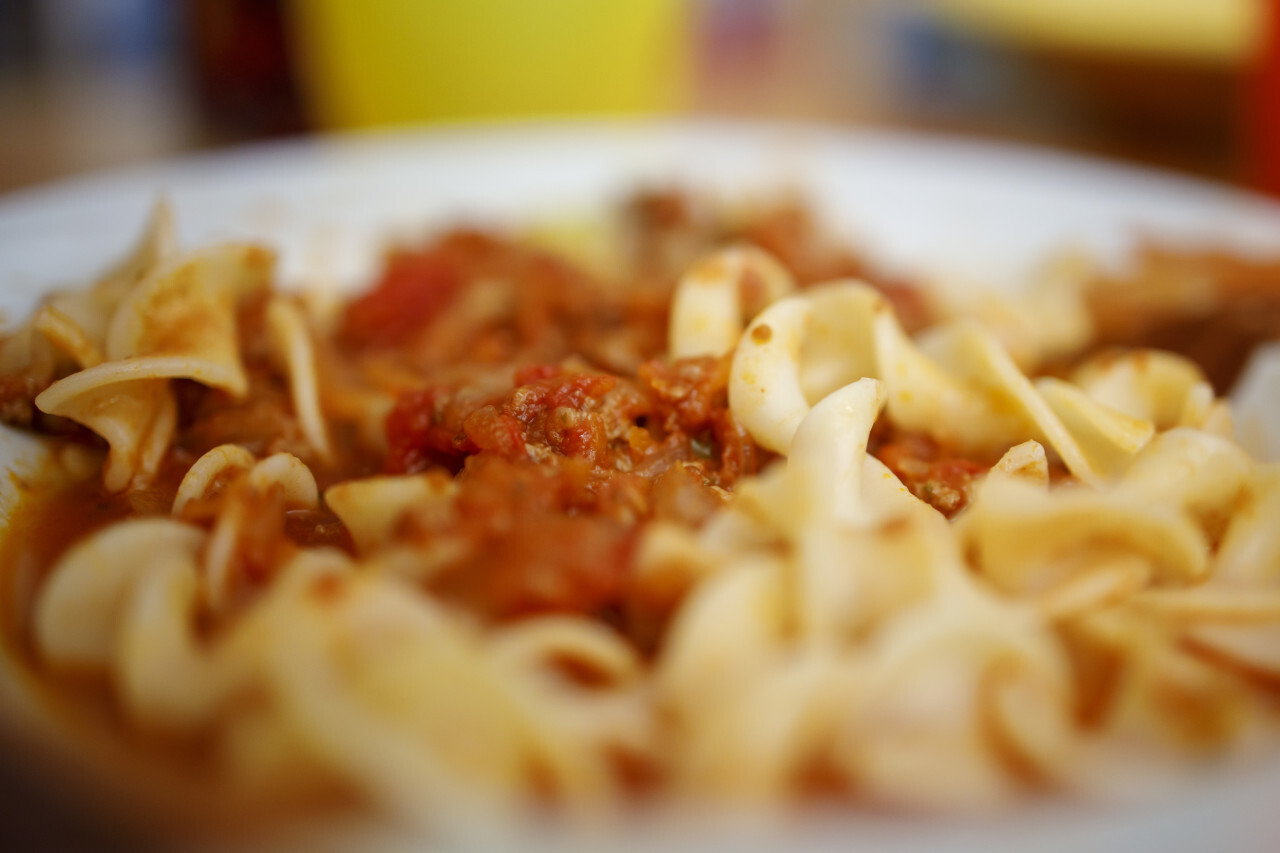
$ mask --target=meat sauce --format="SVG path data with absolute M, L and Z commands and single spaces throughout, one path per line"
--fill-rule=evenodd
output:
M 975 483 L 998 460 L 980 461 L 955 454 L 926 435 L 898 431 L 894 431 L 890 436 L 869 447 L 870 452 L 888 467 L 915 496 L 928 503 L 950 518 L 960 512 L 970 501 Z
M 633 548 L 640 526 L 655 518 L 670 518 L 695 526 L 720 505 L 738 478 L 756 472 L 764 455 L 729 412 L 727 396 L 728 359 L 705 358 L 672 363 L 646 362 L 633 378 L 569 370 L 548 364 L 517 370 L 509 392 L 481 399 L 457 389 L 431 388 L 402 395 L 387 421 L 389 473 L 411 473 L 441 467 L 457 474 L 456 511 L 443 519 L 416 522 L 407 535 L 419 541 L 449 540 L 460 552 L 434 584 L 439 591 L 496 617 L 509 617 L 532 612 L 563 611 L 615 614 L 624 608 Z
M 637 547 L 646 525 L 665 520 L 696 529 L 724 504 L 737 484 L 774 460 L 736 421 L 728 405 L 729 358 L 665 359 L 667 308 L 677 276 L 701 253 L 732 240 L 749 240 L 774 253 L 804 285 L 846 276 L 866 277 L 886 294 L 909 332 L 932 321 L 928 302 L 909 283 L 878 278 L 861 258 L 822 241 L 803 206 L 780 204 L 730 228 L 703 215 L 690 199 L 670 192 L 639 196 L 629 205 L 632 279 L 612 282 L 525 243 L 470 228 L 449 233 L 424 246 L 394 251 L 373 287 L 342 310 L 332 336 L 318 340 L 320 364 L 335 366 L 325 381 L 362 383 L 391 397 L 378 441 L 355 439 L 349 425 L 335 424 L 336 456 L 321 460 L 307 444 L 291 407 L 287 384 L 266 351 L 262 302 L 245 305 L 239 318 L 240 345 L 251 390 L 242 401 L 190 381 L 175 382 L 179 413 L 178 432 L 155 484 L 123 495 L 106 494 L 96 476 L 56 491 L 31 491 L 11 516 L 0 556 L 2 624 L 7 644 L 39 667 L 28 646 L 31 604 L 47 572 L 72 542 L 126 516 L 168 516 L 181 476 L 202 453 L 225 442 L 240 444 L 259 457 L 283 450 L 304 460 L 321 486 L 378 473 L 427 475 L 453 485 L 449 504 L 416 506 L 402 518 L 395 535 L 423 558 L 418 581 L 433 593 L 487 620 L 509 620 L 536 613 L 584 613 L 616 628 L 644 654 L 652 653 L 674 602 L 644 594 L 632 576 Z M 234 574 L 236 599 L 252 599 L 291 550 L 315 545 L 354 551 L 349 533 L 329 509 L 284 512 L 278 495 L 266 493 L 250 509 Z M 881 419 L 868 447 L 914 494 L 950 518 L 962 512 L 993 459 L 967 457 L 925 436 L 900 430 Z M 31 402 L 49 377 L 0 378 L 0 418 L 100 450 L 102 441 L 77 426 L 39 414 Z M 1130 328 L 1124 299 L 1097 295 L 1093 305 L 1106 341 L 1139 343 L 1195 318 L 1173 310 L 1165 327 Z M 184 520 L 211 527 L 230 485 L 218 483 L 205 498 L 187 505 Z M 115 714 L 104 685 L 56 685 L 79 704 Z M 1152 281 L 1163 275 L 1165 258 L 1155 257 Z M 1130 297 L 1155 299 L 1155 287 Z
M 1097 330 L 1097 347 L 1147 347 L 1180 353 L 1198 364 L 1221 396 L 1230 391 L 1257 345 L 1280 337 L 1280 260 L 1244 258 L 1222 250 L 1171 247 L 1150 243 L 1140 247 L 1129 269 L 1122 273 L 1103 273 L 1092 283 L 1087 293 L 1089 308 Z
M 243 445 L 259 456 L 286 450 L 304 460 L 323 487 L 351 477 L 428 472 L 452 479 L 457 493 L 450 512 L 410 512 L 399 533 L 435 560 L 423 582 L 437 594 L 493 620 L 547 612 L 591 613 L 631 634 L 627 615 L 635 610 L 629 583 L 638 538 L 646 524 L 660 518 L 696 528 L 725 501 L 737 482 L 771 461 L 730 413 L 727 395 L 729 358 L 665 359 L 667 308 L 675 282 L 692 257 L 730 241 L 749 240 L 773 252 L 803 285 L 849 274 L 869 278 L 888 295 L 909 331 L 930 323 L 928 303 L 909 284 L 877 278 L 860 257 L 825 242 L 801 205 L 783 203 L 728 227 L 679 193 L 655 193 L 636 197 L 628 207 L 631 252 L 626 280 L 613 281 L 530 244 L 472 228 L 448 232 L 428 244 L 393 251 L 374 286 L 344 307 L 333 335 L 319 340 L 321 363 L 340 366 L 344 379 L 390 391 L 381 441 L 372 446 L 340 432 L 336 459 L 319 459 L 304 439 L 290 405 L 287 386 L 266 352 L 262 302 L 245 305 L 238 321 L 250 393 L 242 401 L 192 382 L 178 382 L 179 430 L 158 483 L 124 497 L 107 495 L 91 483 L 23 509 L 24 548 L 46 567 L 67 542 L 88 531 L 82 526 L 128 515 L 166 514 L 182 472 L 203 452 L 226 441 Z M 951 518 L 968 505 L 974 485 L 995 460 L 970 458 L 882 421 L 868 448 L 917 496 Z M 281 547 L 328 545 L 351 550 L 350 537 L 328 509 L 281 514 L 267 495 L 249 530 L 239 575 L 245 596 L 266 581 Z M 1149 249 L 1140 283 L 1167 279 L 1173 268 L 1198 270 L 1194 285 L 1245 292 L 1271 292 L 1250 282 L 1264 274 L 1208 256 L 1188 265 Z M 1125 299 L 1155 299 L 1156 287 L 1132 286 L 1093 300 L 1102 334 L 1110 340 L 1159 334 L 1151 329 L 1127 328 L 1114 309 Z M 31 399 L 46 382 L 0 383 L 0 409 L 25 426 L 33 425 Z M 93 446 L 101 443 L 85 431 L 44 418 L 35 426 Z M 188 520 L 208 524 L 217 512 L 217 495 L 187 507 Z
M 437 560 L 424 583 L 437 594 L 492 620 L 546 612 L 592 613 L 638 640 L 662 615 L 637 611 L 630 583 L 636 544 L 645 525 L 659 518 L 695 528 L 724 503 L 736 483 L 771 460 L 728 411 L 729 358 L 665 359 L 667 314 L 673 287 L 691 258 L 729 242 L 750 239 L 776 252 L 804 284 L 840 275 L 868 275 L 861 259 L 822 240 L 801 205 L 783 204 L 732 226 L 701 214 L 693 201 L 676 193 L 655 193 L 633 199 L 627 221 L 631 251 L 623 281 L 588 271 L 526 242 L 469 227 L 445 233 L 427 244 L 391 252 L 375 285 L 342 308 L 333 334 L 316 340 L 327 383 L 382 389 L 392 396 L 380 441 L 363 441 L 335 422 L 336 456 L 322 460 L 309 446 L 292 411 L 287 383 L 268 352 L 263 299 L 249 300 L 238 316 L 240 348 L 251 390 L 242 400 L 187 380 L 175 382 L 180 424 L 157 482 L 124 495 L 107 495 L 94 479 L 21 510 L 21 549 L 45 570 L 71 542 L 114 518 L 168 514 L 181 476 L 201 454 L 223 443 L 240 444 L 256 456 L 290 452 L 311 468 L 321 488 L 356 476 L 428 472 L 452 479 L 457 489 L 450 513 L 410 512 L 398 534 Z M 328 508 L 281 513 L 278 498 L 263 494 L 248 518 L 235 572 L 237 597 L 252 597 L 291 548 L 324 544 L 352 551 L 350 537 Z M 30 401 L 51 381 L 51 375 L 0 385 L 0 410 L 13 413 L 9 419 L 102 450 L 102 440 L 75 425 L 40 416 Z M 911 326 L 926 321 L 924 302 L 907 286 L 884 285 Z M 216 487 L 207 498 L 187 505 L 184 519 L 212 526 L 223 497 Z
M 400 534 L 440 558 L 427 583 L 436 593 L 495 619 L 545 612 L 588 613 L 610 621 L 637 640 L 627 618 L 637 610 L 628 586 L 638 533 L 657 517 L 696 527 L 722 503 L 737 482 L 771 460 L 728 411 L 729 357 L 664 360 L 666 309 L 675 278 L 683 268 L 679 243 L 692 237 L 712 245 L 744 237 L 764 246 L 789 265 L 802 285 L 844 275 L 868 275 L 864 262 L 844 251 L 822 246 L 803 208 L 786 205 L 755 218 L 733 233 L 702 233 L 706 223 L 684 197 L 661 193 L 633 201 L 639 281 L 607 287 L 539 252 L 472 231 L 456 232 L 419 251 L 395 254 L 378 285 L 346 309 L 340 341 L 349 362 L 385 356 L 393 345 L 402 370 L 417 374 L 417 384 L 400 392 L 386 421 L 385 473 L 448 472 L 459 490 L 452 511 L 411 514 Z M 956 457 L 922 438 L 904 435 L 882 445 L 884 457 L 914 492 L 950 516 L 962 509 L 982 465 Z M 458 283 L 504 278 L 520 281 L 511 312 L 467 310 Z M 902 283 L 879 282 L 910 329 L 929 322 L 927 306 L 916 290 Z M 496 379 L 477 366 L 494 362 L 517 365 Z
M 870 276 L 892 301 L 909 330 L 929 323 L 928 303 L 908 284 L 874 279 L 863 260 L 822 240 L 802 206 L 782 204 L 731 228 L 714 225 L 683 195 L 657 193 L 631 202 L 633 279 L 611 282 L 531 245 L 472 228 L 450 232 L 423 246 L 393 251 L 374 286 L 344 307 L 333 336 L 319 339 L 321 363 L 341 367 L 341 381 L 390 389 L 392 397 L 379 448 L 355 440 L 341 440 L 336 458 L 319 460 L 302 436 L 282 378 L 266 351 L 262 301 L 244 306 L 238 323 L 250 392 L 242 401 L 192 382 L 178 382 L 179 429 L 159 482 L 125 497 L 105 495 L 91 483 L 32 508 L 26 541 L 58 545 L 88 531 L 70 530 L 66 518 L 167 514 L 183 471 L 208 449 L 230 441 L 260 456 L 283 451 L 299 456 L 313 471 L 321 488 L 351 477 L 429 472 L 452 480 L 457 494 L 448 511 L 410 511 L 397 534 L 430 559 L 422 582 L 435 593 L 490 620 L 553 612 L 591 614 L 614 625 L 640 644 L 662 614 L 647 613 L 630 586 L 636 544 L 645 525 L 659 519 L 695 528 L 723 504 L 738 481 L 772 461 L 729 412 L 729 357 L 667 360 L 665 334 L 671 291 L 687 262 L 680 254 L 747 238 L 776 254 L 804 285 L 845 275 Z M 928 439 L 880 425 L 869 448 L 920 498 L 952 517 L 968 503 L 975 480 L 994 460 L 967 459 Z M 325 544 L 351 551 L 350 536 L 329 510 L 281 513 L 268 494 L 251 517 L 236 572 L 238 596 L 252 597 L 288 549 Z M 209 498 L 186 507 L 186 520 L 211 526 L 220 502 L 216 488 Z M 40 546 L 42 564 L 52 562 L 58 548 Z M 32 389 L 16 388 L 14 400 L 28 403 Z

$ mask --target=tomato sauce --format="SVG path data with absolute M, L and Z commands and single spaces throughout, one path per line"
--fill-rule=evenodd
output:
M 331 333 L 315 335 L 324 394 L 353 392 L 386 401 L 387 416 L 372 438 L 351 421 L 332 420 L 333 454 L 324 458 L 307 442 L 292 406 L 288 381 L 269 346 L 265 297 L 250 298 L 238 313 L 239 347 L 250 389 L 244 399 L 183 379 L 173 384 L 178 407 L 177 433 L 156 483 L 120 496 L 106 495 L 95 482 L 32 507 L 20 549 L 46 571 L 65 544 L 88 532 L 78 520 L 169 514 L 180 477 L 200 455 L 223 443 L 240 444 L 258 458 L 282 451 L 295 455 L 312 470 L 321 489 L 352 477 L 429 472 L 454 479 L 457 493 L 448 512 L 409 511 L 396 534 L 430 558 L 420 582 L 434 593 L 487 619 L 503 620 L 546 611 L 587 614 L 610 623 L 644 648 L 663 616 L 631 590 L 636 547 L 646 525 L 658 519 L 696 528 L 723 504 L 737 483 L 773 460 L 734 418 L 728 403 L 729 357 L 667 360 L 668 309 L 675 284 L 693 259 L 725 244 L 751 239 L 777 254 L 803 285 L 838 276 L 873 274 L 857 256 L 822 239 L 803 208 L 789 204 L 761 210 L 736 225 L 705 215 L 691 199 L 675 193 L 638 195 L 628 208 L 625 273 L 590 272 L 529 242 L 474 228 L 452 230 L 422 245 L 396 248 L 370 289 L 343 306 Z M 248 600 L 269 582 L 273 567 L 299 547 L 323 545 L 353 552 L 352 539 L 328 507 L 284 512 L 277 495 L 255 496 L 232 573 L 234 598 Z M 0 384 L 0 409 L 13 421 L 102 447 L 102 441 L 73 425 L 43 421 L 30 403 L 51 377 L 32 376 Z M 880 281 L 911 329 L 926 322 L 927 305 L 910 287 Z M 964 490 L 970 470 L 934 460 L 926 479 L 935 491 Z M 225 495 L 219 488 L 187 506 L 183 519 L 212 527 Z
M 725 504 L 736 485 L 774 460 L 736 420 L 727 402 L 731 357 L 666 359 L 667 313 L 676 279 L 698 255 L 746 239 L 777 255 L 803 286 L 845 276 L 865 277 L 885 293 L 908 332 L 933 320 L 928 301 L 910 284 L 878 276 L 861 258 L 821 239 L 803 206 L 783 204 L 727 225 L 677 193 L 639 195 L 629 204 L 626 276 L 592 273 L 526 242 L 474 229 L 459 229 L 421 246 L 396 249 L 372 288 L 343 307 L 330 333 L 316 335 L 323 395 L 353 392 L 370 403 L 372 431 L 351 415 L 330 416 L 335 453 L 323 457 L 307 442 L 292 406 L 288 382 L 267 348 L 263 300 L 252 301 L 239 312 L 240 349 L 250 389 L 244 400 L 190 381 L 175 381 L 178 429 L 156 482 L 125 494 L 107 495 L 96 478 L 58 492 L 33 492 L 11 519 L 0 556 L 4 638 L 34 670 L 41 666 L 30 648 L 29 613 L 44 577 L 70 544 L 111 522 L 131 516 L 168 516 L 181 477 L 201 454 L 225 442 L 240 444 L 257 457 L 288 451 L 308 465 L 320 487 L 377 473 L 426 475 L 451 483 L 451 499 L 410 507 L 393 533 L 419 560 L 411 582 L 482 620 L 499 622 L 542 613 L 578 613 L 612 627 L 645 656 L 657 650 L 665 622 L 685 591 L 643 590 L 634 569 L 645 526 L 661 520 L 695 530 Z M 230 478 L 184 509 L 182 519 L 211 529 L 231 496 L 241 500 L 243 526 L 229 584 L 233 606 L 260 596 L 281 564 L 300 547 L 327 546 L 354 554 L 352 537 L 329 507 L 287 511 L 279 494 L 269 490 L 247 499 Z M 868 447 L 916 496 L 950 518 L 963 511 L 994 458 L 974 458 L 881 420 Z M 0 377 L 0 418 L 101 449 L 102 441 L 77 427 L 39 414 L 31 401 L 53 376 Z M 1124 337 L 1127 320 L 1117 301 L 1098 298 L 1095 305 L 1104 333 Z M 111 685 L 97 682 L 65 693 L 118 715 Z M 1084 662 L 1092 682 L 1112 678 L 1106 663 Z M 1055 481 L 1065 476 L 1060 464 L 1050 463 Z
M 976 460 L 956 454 L 926 435 L 894 430 L 890 438 L 870 448 L 872 453 L 891 470 L 914 495 L 937 509 L 950 519 L 966 507 L 973 496 L 973 489 L 977 480 L 987 472 L 996 460 Z

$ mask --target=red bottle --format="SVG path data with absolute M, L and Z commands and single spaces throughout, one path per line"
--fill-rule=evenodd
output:
M 1269 0 L 1264 18 L 1264 31 L 1260 39 L 1248 104 L 1247 129 L 1253 181 L 1260 190 L 1280 197 L 1280 0 Z

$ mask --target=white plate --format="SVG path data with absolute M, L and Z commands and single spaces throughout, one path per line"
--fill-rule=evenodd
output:
M 820 218 L 892 271 L 944 270 L 1010 288 L 1044 255 L 1065 245 L 1078 245 L 1114 264 L 1140 234 L 1249 252 L 1280 251 L 1280 205 L 1207 183 L 1019 148 L 885 133 L 849 133 L 804 126 L 704 125 L 525 125 L 347 137 L 256 147 L 82 179 L 0 198 L 0 309 L 15 321 L 49 288 L 78 284 L 129 246 L 157 194 L 167 193 L 175 204 L 185 244 L 229 236 L 253 237 L 279 248 L 287 281 L 315 286 L 350 285 L 368 274 L 385 239 L 457 220 L 509 223 L 541 215 L 596 210 L 640 184 L 683 185 L 733 198 L 762 195 L 780 187 L 800 190 L 812 201 Z M 705 849 L 710 841 L 731 842 L 737 849 L 1050 851 L 1160 849 L 1165 851 L 1273 849 L 1280 836 L 1280 765 L 1279 758 L 1255 773 L 1201 779 L 1192 789 L 1155 805 L 1104 812 L 1055 802 L 990 821 L 901 821 L 863 816 L 810 817 L 798 825 L 749 829 L 645 823 L 627 828 L 627 849 Z M 21 467 L 29 445 L 0 436 L 0 464 Z M 521 849 L 564 849 L 564 838 L 523 837 Z M 412 842 L 381 833 L 382 847 L 398 850 Z M 360 827 L 348 839 L 366 848 L 374 840 Z M 12 486 L 0 482 L 0 504 Z
M 888 133 L 848 133 L 812 127 L 692 123 L 673 125 L 522 125 L 322 139 L 254 147 L 72 181 L 0 198 L 0 309 L 22 309 L 43 289 L 88 275 L 131 243 L 157 193 L 168 193 L 176 204 L 183 233 L 189 242 L 236 235 L 267 239 L 283 249 L 285 277 L 351 281 L 368 271 L 374 251 L 388 233 L 403 234 L 462 217 L 506 221 L 540 213 L 593 208 L 642 182 L 684 184 L 734 196 L 765 193 L 780 186 L 800 188 L 812 201 L 822 218 L 889 266 L 900 270 L 955 268 L 1004 287 L 1045 254 L 1066 244 L 1081 245 L 1109 260 L 1117 259 L 1139 230 L 1181 241 L 1223 241 L 1250 252 L 1280 245 L 1280 208 L 1271 202 L 1203 182 L 1022 148 Z

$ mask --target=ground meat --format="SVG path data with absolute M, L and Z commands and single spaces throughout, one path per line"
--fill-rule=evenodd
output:
M 737 233 L 678 193 L 639 195 L 628 207 L 635 280 L 605 282 L 531 246 L 474 231 L 455 231 L 420 249 L 392 255 L 387 272 L 370 293 L 350 304 L 343 318 L 338 354 L 352 364 L 381 365 L 394 358 L 401 375 L 420 378 L 392 390 L 397 399 L 385 423 L 386 473 L 438 471 L 454 478 L 458 493 L 446 524 L 435 510 L 415 515 L 407 524 L 437 592 L 496 619 L 545 610 L 624 615 L 633 546 L 647 523 L 658 518 L 696 527 L 722 504 L 731 488 L 770 459 L 733 416 L 728 403 L 729 358 L 664 359 L 670 290 L 689 261 L 729 242 L 752 238 L 777 254 L 804 281 L 868 272 L 853 254 L 831 248 L 798 208 L 781 207 Z M 901 286 L 894 301 L 909 304 L 912 290 Z M 919 317 L 922 306 L 903 313 Z
M 280 378 L 260 367 L 253 367 L 247 371 L 250 378 L 250 392 L 242 399 L 234 398 L 226 392 L 185 380 L 174 383 L 179 405 L 180 423 L 174 445 L 177 450 L 196 458 L 216 446 L 229 443 L 241 445 L 259 458 L 279 452 L 287 452 L 297 456 L 314 469 L 323 467 L 299 427 L 286 386 Z
M 451 514 L 443 519 L 437 514 L 410 515 L 404 530 L 407 539 L 426 549 L 448 542 L 457 555 L 428 582 L 437 593 L 493 618 L 508 618 L 528 613 L 556 611 L 595 613 L 614 607 L 621 598 L 638 530 L 637 519 L 647 514 L 647 481 L 631 475 L 603 475 L 585 459 L 566 457 L 551 465 L 487 454 L 471 456 L 457 478 L 460 489 Z
M 642 360 L 658 355 L 664 346 L 669 284 L 652 287 L 617 286 L 589 275 L 556 255 L 485 232 L 460 229 L 420 249 L 400 250 L 389 257 L 387 269 L 371 291 L 349 304 L 343 316 L 339 342 L 356 358 L 371 350 L 395 349 L 402 360 L 423 371 L 466 362 L 497 364 L 555 362 L 575 355 L 612 370 L 632 371 Z
M 48 384 L 35 377 L 22 374 L 0 376 L 0 421 L 17 427 L 31 429 L 38 413 L 33 400 Z
M 1250 260 L 1221 251 L 1176 249 L 1148 243 L 1141 248 L 1131 268 L 1121 275 L 1103 274 L 1092 282 L 1087 292 L 1088 304 L 1098 335 L 1095 346 L 1147 347 L 1180 353 L 1200 365 L 1219 394 L 1228 394 L 1257 344 L 1280 338 L 1280 260 Z
M 456 473 L 455 515 L 444 523 L 430 513 L 414 522 L 412 536 L 426 550 L 448 542 L 455 559 L 432 583 L 438 591 L 498 618 L 545 610 L 622 613 L 634 542 L 644 524 L 657 517 L 697 526 L 725 499 L 721 486 L 754 471 L 760 451 L 728 413 L 724 360 L 698 359 L 669 364 L 647 363 L 636 380 L 542 364 L 517 371 L 510 390 L 498 398 L 472 397 L 463 389 L 434 388 L 402 395 L 387 422 L 388 471 L 409 472 L 444 467 Z
M 873 449 L 874 455 L 890 469 L 914 495 L 937 509 L 949 518 L 962 511 L 971 499 L 975 480 L 987 472 L 995 460 L 978 462 L 950 452 L 930 438 L 921 434 L 895 431 L 888 439 Z

